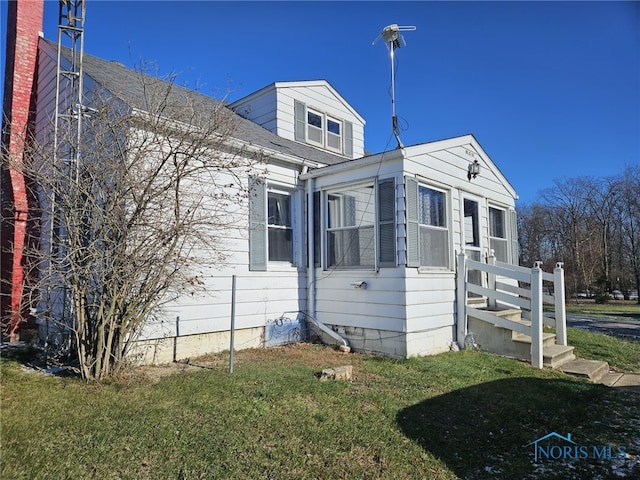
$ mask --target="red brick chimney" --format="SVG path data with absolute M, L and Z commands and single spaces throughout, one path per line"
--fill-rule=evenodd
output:
M 29 205 L 25 179 L 21 167 L 24 156 L 25 143 L 33 127 L 36 68 L 38 49 L 38 41 L 43 22 L 44 0 L 9 0 L 8 5 L 6 39 L 6 63 L 4 85 L 2 140 L 2 225 L 1 230 L 2 250 L 0 255 L 1 271 L 1 279 L 0 312 L 2 316 L 3 336 L 9 336 L 11 341 L 17 340 L 21 322 L 24 318 L 23 313 L 24 252 L 29 216 Z

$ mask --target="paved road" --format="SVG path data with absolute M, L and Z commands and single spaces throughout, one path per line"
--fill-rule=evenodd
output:
M 567 314 L 567 325 L 571 327 L 579 328 L 601 333 L 605 333 L 615 336 L 635 339 L 640 340 L 640 322 L 636 320 L 631 320 L 624 317 L 601 317 L 586 315 Z

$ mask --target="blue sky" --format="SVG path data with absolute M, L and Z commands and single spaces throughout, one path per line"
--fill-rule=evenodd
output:
M 179 82 L 219 97 L 229 88 L 232 101 L 276 81 L 327 79 L 365 119 L 365 148 L 376 153 L 396 146 L 391 134 L 390 61 L 384 43 L 371 44 L 384 26 L 394 23 L 417 26 L 416 31 L 405 33 L 407 46 L 397 51 L 396 108 L 402 128 L 401 140 L 409 145 L 472 133 L 517 190 L 522 202 L 535 201 L 537 191 L 552 185 L 553 180 L 584 175 L 600 177 L 621 173 L 626 165 L 640 166 L 640 2 L 256 2 L 170 1 L 123 2 L 87 0 L 85 53 L 133 66 L 147 60 L 156 64 L 161 73 L 179 73 Z M 44 34 L 48 39 L 57 39 L 58 1 L 45 2 Z M 6 0 L 2 0 L 2 40 L 6 24 Z

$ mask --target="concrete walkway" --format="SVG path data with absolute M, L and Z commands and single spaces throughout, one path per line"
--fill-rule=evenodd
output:
M 580 358 L 576 358 L 560 366 L 558 369 L 564 373 L 571 375 L 589 379 L 591 382 L 603 384 L 610 387 L 632 392 L 640 394 L 640 373 L 628 372 L 619 372 L 611 369 L 607 362 L 596 360 L 588 360 Z
M 564 365 L 558 369 L 565 373 L 588 378 L 595 383 L 600 383 L 610 387 L 640 394 L 640 373 L 626 372 L 618 372 L 610 369 L 608 363 L 576 358 L 577 359 Z M 600 317 L 593 315 L 585 315 L 567 314 L 567 326 L 629 339 L 640 339 L 640 322 L 623 317 Z
M 624 373 L 612 371 L 604 376 L 598 383 L 601 383 L 610 387 L 632 392 L 640 394 L 640 374 L 636 373 Z

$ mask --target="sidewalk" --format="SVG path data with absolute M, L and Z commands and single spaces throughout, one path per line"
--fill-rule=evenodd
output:
M 602 384 L 611 387 L 640 394 L 640 373 L 630 372 L 620 372 L 613 369 L 609 366 L 608 362 L 597 360 L 589 360 L 581 358 L 575 358 L 572 360 L 563 364 L 556 369 L 562 372 L 574 376 L 585 378 L 594 383 Z
M 610 387 L 615 388 L 640 394 L 640 373 L 624 373 L 612 371 L 608 373 L 598 382 Z

